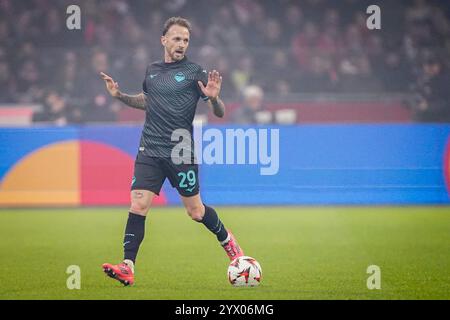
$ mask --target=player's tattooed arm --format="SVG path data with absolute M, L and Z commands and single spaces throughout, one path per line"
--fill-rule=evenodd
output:
M 225 112 L 225 106 L 222 100 L 218 97 L 214 98 L 211 98 L 208 100 L 208 104 L 209 106 L 212 110 L 215 116 L 221 118 L 224 116 Z
M 130 95 L 123 93 L 119 91 L 118 95 L 115 97 L 119 100 L 125 104 L 133 108 L 145 110 L 146 106 L 146 94 L 142 93 L 135 95 Z
M 209 98 L 208 105 L 213 111 L 214 115 L 221 118 L 224 116 L 225 110 L 225 106 L 223 102 L 219 97 L 220 89 L 221 91 L 222 77 L 218 71 L 214 70 L 208 73 L 208 80 L 206 88 L 201 81 L 198 81 L 198 84 L 204 95 Z
M 133 108 L 145 110 L 146 106 L 146 94 L 142 93 L 135 95 L 130 95 L 123 93 L 119 90 L 119 86 L 117 82 L 116 82 L 109 76 L 102 72 L 100 74 L 104 81 L 107 89 L 111 96 L 112 96 L 123 102 L 125 104 Z

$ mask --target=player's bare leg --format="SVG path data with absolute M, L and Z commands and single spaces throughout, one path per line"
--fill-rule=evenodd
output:
M 139 247 L 144 237 L 145 229 L 145 218 L 148 212 L 155 194 L 153 192 L 145 190 L 131 190 L 131 204 L 124 239 L 124 259 L 122 263 L 115 265 L 108 263 L 102 265 L 104 272 L 110 277 L 119 281 L 126 286 L 134 284 L 134 265 Z
M 231 232 L 225 228 L 214 209 L 206 205 L 202 202 L 200 194 L 189 197 L 181 196 L 181 198 L 189 216 L 195 221 L 202 223 L 213 233 L 215 234 L 218 240 L 226 252 L 230 260 L 234 260 L 236 258 L 244 255 L 244 253 L 238 244 L 235 238 Z

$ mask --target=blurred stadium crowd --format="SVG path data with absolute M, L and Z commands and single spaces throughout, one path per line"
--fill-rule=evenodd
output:
M 246 87 L 255 85 L 262 89 L 267 99 L 307 93 L 370 93 L 411 92 L 417 95 L 417 105 L 429 114 L 430 88 L 434 99 L 438 93 L 441 105 L 448 97 L 448 68 L 450 64 L 450 21 L 447 1 L 417 0 L 375 1 L 382 8 L 382 29 L 371 31 L 366 28 L 366 9 L 374 1 L 358 0 L 329 1 L 325 0 L 286 0 L 268 1 L 246 0 L 184 0 L 162 1 L 91 0 L 75 1 L 81 9 L 82 31 L 69 31 L 66 26 L 66 8 L 74 1 L 62 0 L 32 0 L 26 1 L 0 0 L 0 103 L 43 103 L 43 110 L 35 114 L 34 121 L 54 121 L 60 124 L 93 121 L 116 121 L 117 111 L 124 107 L 108 96 L 98 73 L 103 70 L 117 80 L 122 90 L 131 93 L 139 92 L 147 64 L 162 58 L 162 48 L 159 42 L 164 21 L 171 16 L 184 16 L 192 22 L 193 29 L 188 57 L 209 69 L 215 68 L 221 72 L 224 80 L 221 96 L 228 101 L 240 101 Z M 260 92 L 253 87 L 252 92 Z

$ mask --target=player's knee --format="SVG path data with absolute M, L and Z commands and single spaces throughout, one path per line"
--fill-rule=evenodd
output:
M 192 220 L 199 222 L 202 221 L 204 214 L 204 209 L 201 207 L 203 206 L 194 206 L 190 207 L 186 207 L 188 215 L 192 218 Z
M 142 200 L 132 200 L 130 208 L 130 212 L 141 215 L 147 215 L 149 209 L 149 205 L 144 201 Z
M 151 202 L 151 198 L 146 195 L 145 192 L 138 190 L 133 190 L 131 194 L 131 201 L 130 212 L 140 215 L 147 215 Z
M 137 204 L 131 204 L 129 211 L 135 214 L 142 215 L 142 216 L 146 216 L 148 212 L 149 208 L 145 206 Z

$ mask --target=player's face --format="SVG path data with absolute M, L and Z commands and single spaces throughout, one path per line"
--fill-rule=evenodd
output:
M 174 25 L 169 28 L 166 35 L 161 37 L 161 42 L 165 49 L 165 54 L 166 62 L 175 62 L 180 60 L 184 58 L 187 49 L 189 44 L 189 39 L 190 35 L 188 29 L 184 27 L 178 25 Z

